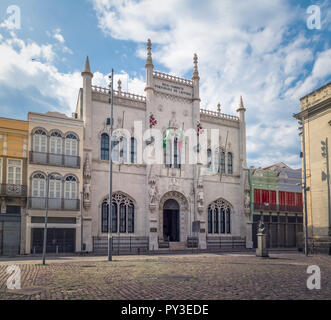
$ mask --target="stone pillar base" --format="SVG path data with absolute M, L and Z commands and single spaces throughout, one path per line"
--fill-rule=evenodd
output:
M 252 233 L 252 222 L 247 222 L 246 227 L 246 247 L 247 249 L 251 249 L 253 248 Z
M 158 234 L 154 232 L 150 232 L 149 237 L 149 250 L 151 251 L 158 250 Z
M 266 234 L 257 233 L 258 247 L 256 250 L 256 256 L 261 257 L 269 257 L 268 252 L 266 240 Z

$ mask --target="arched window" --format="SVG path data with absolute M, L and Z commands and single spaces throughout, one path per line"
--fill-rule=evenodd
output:
M 67 176 L 65 180 L 65 186 L 64 190 L 65 194 L 65 199 L 77 199 L 77 179 L 73 176 Z
M 210 234 L 214 233 L 215 234 L 220 234 L 218 233 L 225 234 L 225 233 L 230 234 L 231 232 L 231 205 L 226 201 L 222 199 L 220 199 L 215 201 L 208 206 L 208 233 Z
M 228 155 L 228 174 L 233 174 L 233 156 L 231 152 L 229 152 Z
M 212 170 L 212 152 L 210 148 L 207 150 L 207 168 L 210 170 Z
M 46 193 L 46 178 L 44 174 L 38 173 L 36 174 L 34 174 L 32 178 L 32 197 L 45 197 Z
M 137 143 L 136 139 L 132 137 L 131 140 L 130 157 L 130 162 L 133 163 L 137 163 Z
M 45 131 L 41 129 L 40 129 L 36 131 L 33 136 L 33 151 L 35 152 L 46 153 L 47 151 L 47 135 Z
M 112 219 L 111 232 L 114 233 L 120 232 L 121 233 L 134 233 L 134 228 L 135 226 L 134 221 L 135 209 L 133 201 L 128 197 L 120 193 L 114 193 L 112 199 Z M 104 200 L 102 207 L 102 232 L 104 233 L 108 232 L 108 205 L 107 200 Z
M 101 160 L 109 160 L 109 138 L 108 134 L 104 133 L 101 136 Z
M 61 176 L 57 175 L 52 175 L 50 176 L 49 185 L 49 198 L 61 198 L 61 187 L 62 185 Z
M 217 172 L 221 173 L 225 173 L 225 153 L 226 152 L 222 151 L 220 153 L 220 162 L 219 171 Z
M 50 141 L 50 153 L 55 154 L 62 154 L 62 135 L 58 132 L 54 132 L 51 134 Z
M 65 144 L 65 154 L 68 155 L 73 156 L 77 156 L 78 154 L 78 141 L 77 136 L 71 133 L 66 135 Z

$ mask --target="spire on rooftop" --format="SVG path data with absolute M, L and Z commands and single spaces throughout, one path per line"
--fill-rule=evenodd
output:
M 193 59 L 194 65 L 194 69 L 192 79 L 198 79 L 199 81 L 200 77 L 199 79 L 198 64 L 198 57 L 196 53 L 195 52 Z
M 84 70 L 82 73 L 82 75 L 85 73 L 89 74 L 93 76 L 92 72 L 91 74 L 90 65 L 89 58 L 87 55 L 85 63 Z
M 245 109 L 242 96 L 240 96 L 240 101 L 239 106 L 237 110 L 238 111 L 242 111 L 240 110 L 246 111 L 246 109 Z
M 152 56 L 151 49 L 152 51 L 152 44 L 150 39 L 148 39 L 147 44 L 147 55 L 146 66 L 149 65 L 153 65 Z

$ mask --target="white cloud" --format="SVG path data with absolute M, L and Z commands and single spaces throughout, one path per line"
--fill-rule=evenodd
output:
M 60 72 L 53 64 L 56 54 L 51 44 L 38 44 L 32 41 L 24 41 L 19 38 L 13 32 L 8 39 L 3 39 L 0 43 L 0 71 L 0 86 L 15 89 L 19 91 L 23 91 L 33 99 L 32 93 L 35 89 L 44 97 L 45 105 L 48 98 L 54 99 L 58 102 L 52 109 L 69 114 L 74 110 L 77 97 L 77 93 L 82 81 L 80 72 L 76 72 L 65 74 Z
M 55 29 L 53 32 L 53 38 L 61 43 L 64 43 L 65 41 L 62 34 L 61 33 L 61 29 Z
M 118 74 L 114 74 L 114 90 L 118 90 L 118 81 L 121 80 L 121 90 L 124 92 L 128 92 L 133 93 L 139 95 L 144 95 L 145 83 L 144 79 L 135 77 L 131 77 L 124 71 L 122 71 L 122 72 Z M 93 85 L 99 86 L 104 88 L 107 87 L 108 89 L 109 82 L 108 78 L 109 74 L 105 75 L 102 73 L 98 72 L 94 72 L 93 79 Z
M 201 83 L 201 108 L 215 108 L 219 100 L 222 104 L 223 112 L 234 113 L 240 95 L 244 95 L 244 101 L 247 107 L 247 118 L 252 119 L 247 128 L 255 128 L 255 134 L 248 135 L 248 145 L 255 154 L 254 163 L 266 164 L 265 150 L 270 148 L 270 141 L 276 144 L 272 147 L 273 154 L 281 158 L 273 160 L 278 162 L 286 159 L 292 165 L 301 163 L 299 157 L 293 155 L 293 149 L 300 148 L 296 130 L 296 123 L 291 114 L 299 111 L 298 94 L 304 94 L 307 89 L 315 86 L 324 78 L 331 74 L 328 51 L 323 52 L 318 56 L 311 74 L 306 81 L 302 81 L 302 70 L 316 59 L 312 45 L 313 39 L 305 38 L 306 20 L 305 9 L 283 0 L 268 1 L 256 0 L 249 1 L 239 0 L 235 3 L 227 0 L 223 1 L 212 0 L 207 2 L 188 0 L 179 1 L 171 0 L 162 2 L 150 0 L 135 1 L 125 0 L 92 0 L 100 27 L 105 34 L 118 39 L 133 41 L 137 43 L 137 55 L 142 58 L 146 57 L 145 43 L 148 37 L 153 41 L 153 59 L 168 69 L 170 73 L 181 75 L 192 72 L 192 59 L 194 51 L 198 54 Z M 272 129 L 268 128 L 271 124 L 278 125 Z

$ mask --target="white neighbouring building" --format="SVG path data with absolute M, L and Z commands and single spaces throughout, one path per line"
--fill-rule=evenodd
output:
M 114 246 L 130 250 L 155 250 L 168 245 L 174 249 L 188 247 L 210 248 L 231 247 L 252 247 L 251 234 L 251 226 L 249 220 L 249 186 L 246 164 L 246 144 L 245 109 L 241 98 L 236 116 L 222 114 L 220 104 L 217 111 L 204 110 L 200 108 L 198 62 L 195 54 L 192 81 L 155 71 L 151 53 L 151 42 L 148 41 L 147 48 L 145 97 L 121 91 L 120 81 L 114 95 L 114 115 L 113 120 L 114 130 L 122 128 L 128 131 L 132 137 L 120 138 L 114 143 L 113 158 L 113 187 L 111 228 Z M 94 87 L 88 57 L 82 74 L 83 86 L 79 92 L 75 117 L 84 122 L 84 136 L 82 157 L 84 186 L 83 217 L 83 240 L 87 251 L 105 252 L 107 245 L 109 188 L 110 97 L 108 88 Z M 150 128 L 150 114 L 158 121 L 154 128 L 166 133 L 169 128 L 172 134 L 165 149 L 169 151 L 166 164 L 155 164 L 137 163 L 140 150 L 146 147 L 146 141 L 141 142 L 135 121 L 142 121 L 142 132 Z M 179 148 L 180 129 L 197 129 L 198 122 L 207 134 L 207 165 L 182 163 L 178 159 L 188 152 L 188 137 L 184 141 L 184 147 Z M 217 149 L 210 145 L 210 129 L 219 129 Z M 202 174 L 203 167 L 209 168 L 216 165 L 216 174 Z M 197 228 L 193 228 L 193 221 L 200 221 L 194 224 Z

